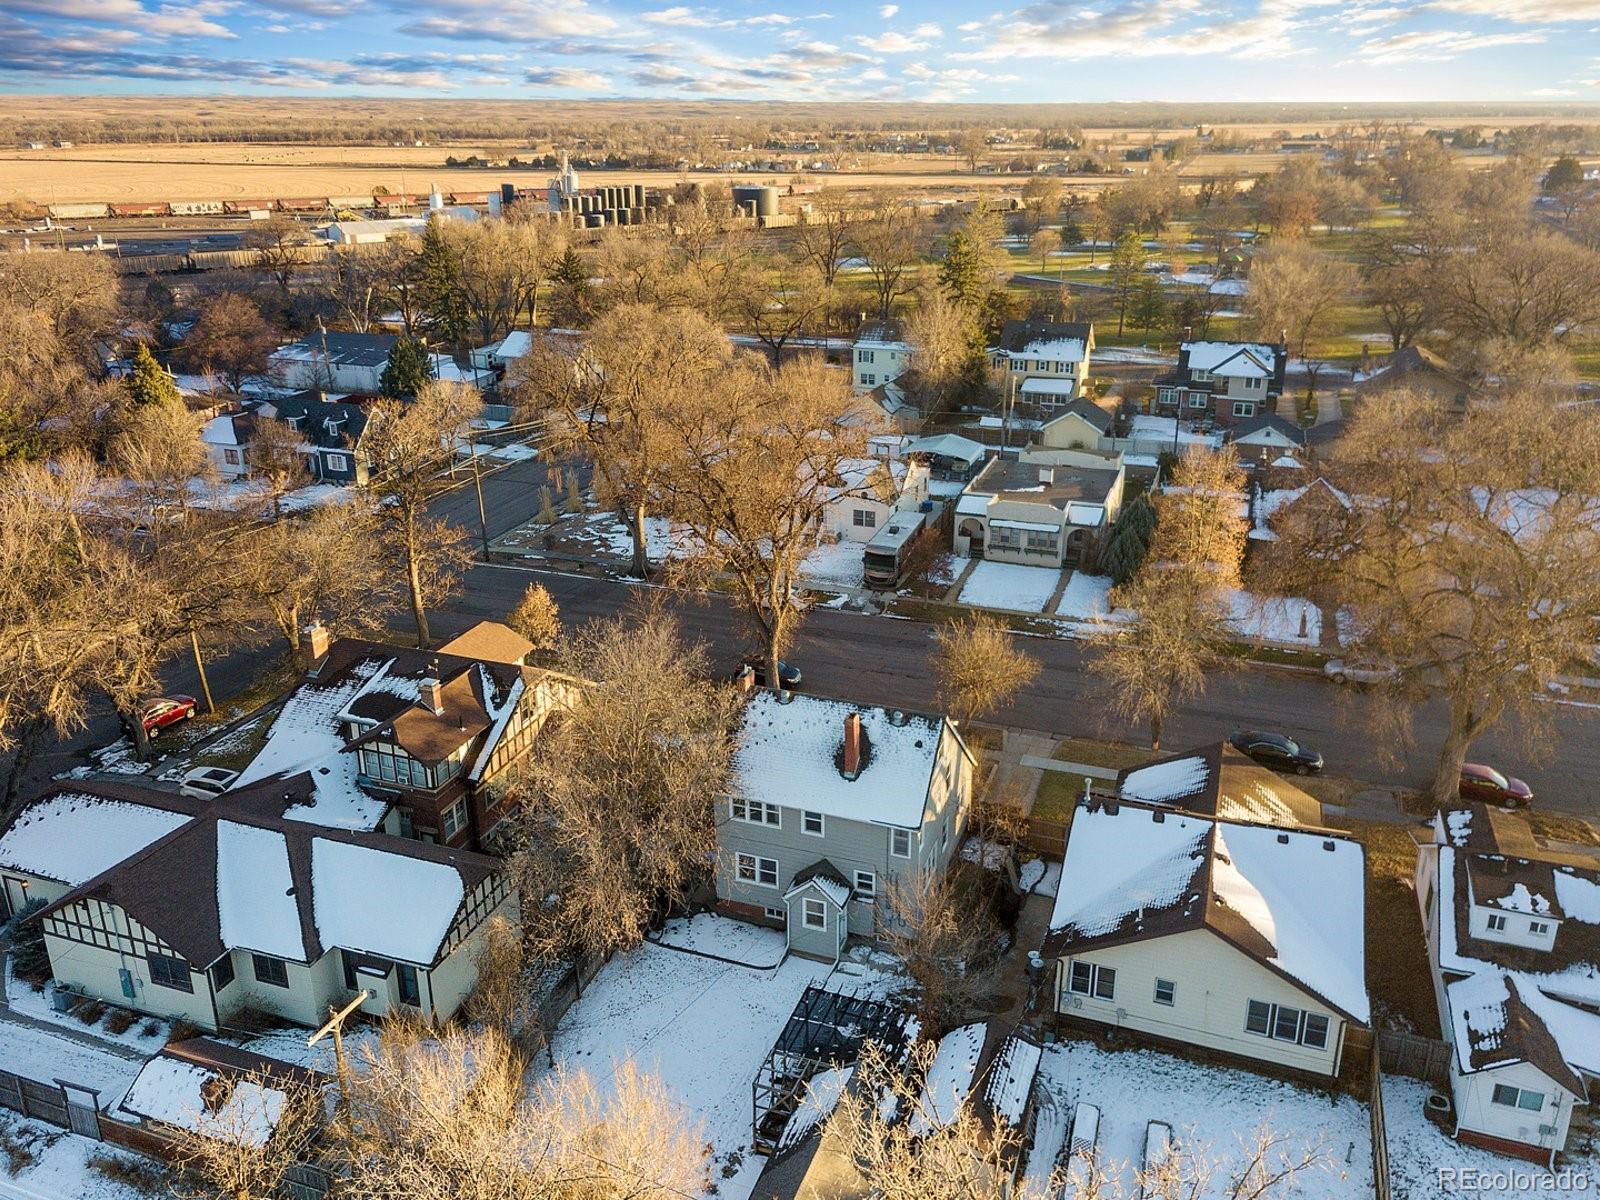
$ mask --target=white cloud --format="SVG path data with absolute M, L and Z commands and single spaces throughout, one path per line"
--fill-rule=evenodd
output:
M 1412 31 L 1387 38 L 1368 41 L 1359 48 L 1359 61 L 1382 64 L 1416 61 L 1446 61 L 1469 51 L 1505 45 L 1544 43 L 1547 35 L 1538 31 L 1522 33 L 1487 34 L 1469 31 Z
M 523 79 L 529 86 L 556 88 L 592 92 L 604 89 L 609 85 L 607 78 L 595 71 L 579 68 L 555 67 L 537 67 L 528 69 Z
M 912 53 L 929 49 L 931 45 L 929 41 L 916 39 L 896 31 L 889 31 L 873 37 L 865 36 L 855 38 L 858 44 L 877 53 L 888 54 Z
M 937 40 L 944 36 L 942 28 L 936 23 L 927 22 L 917 25 L 912 32 L 913 37 Z
M 1525 24 L 1535 23 L 1580 21 L 1600 19 L 1600 0 L 1433 0 L 1429 7 L 1456 13 L 1487 16 Z
M 896 4 L 886 4 L 879 7 L 879 15 L 881 19 L 886 20 L 893 18 L 900 11 L 900 7 Z

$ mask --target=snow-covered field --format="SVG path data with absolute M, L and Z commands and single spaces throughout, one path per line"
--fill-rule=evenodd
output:
M 1109 617 L 1119 620 L 1130 619 L 1131 613 L 1128 609 L 1113 610 L 1108 596 L 1114 584 L 1109 576 L 1091 575 L 1075 571 L 1069 579 L 1055 610 L 1056 615 L 1076 621 L 1093 623 Z
M 966 605 L 1036 612 L 1042 611 L 1060 582 L 1061 572 L 1053 568 L 1037 567 L 984 560 L 976 563 L 961 590 L 959 601 Z
M 24 1145 L 35 1159 L 12 1176 L 0 1168 L 0 1197 L 22 1200 L 149 1200 L 152 1194 L 108 1177 L 90 1164 L 94 1161 L 120 1160 L 141 1165 L 149 1161 L 113 1146 L 74 1135 L 50 1125 L 5 1112 L 0 1114 L 0 1123 L 11 1141 Z
M 863 543 L 847 540 L 818 544 L 805 558 L 800 570 L 801 577 L 806 583 L 816 586 L 858 588 L 863 582 Z
M 766 1162 L 751 1151 L 751 1085 L 756 1072 L 808 983 L 821 983 L 831 975 L 829 965 L 791 957 L 775 970 L 748 969 L 649 943 L 608 963 L 554 1030 L 553 1049 L 558 1069 L 587 1071 L 603 1091 L 616 1065 L 631 1060 L 644 1072 L 660 1080 L 703 1126 L 714 1157 L 711 1172 L 722 1200 L 746 1200 Z M 709 918 L 716 923 L 698 931 L 697 948 L 735 958 L 747 944 L 744 925 L 724 918 Z M 842 971 L 834 986 L 856 988 L 862 980 Z
M 1470 1194 L 1478 1200 L 1519 1200 L 1523 1197 L 1593 1194 L 1600 1186 L 1600 1155 L 1591 1154 L 1585 1161 L 1571 1163 L 1574 1185 L 1561 1187 L 1558 1179 L 1545 1179 L 1537 1166 L 1453 1141 L 1423 1116 L 1424 1101 L 1433 1088 L 1419 1081 L 1399 1076 L 1385 1076 L 1383 1083 L 1384 1106 L 1393 1200 L 1424 1200 L 1444 1194 Z M 1466 1187 L 1464 1176 L 1458 1189 L 1441 1185 L 1441 1169 L 1477 1173 L 1478 1186 Z
M 1170 1125 L 1181 1152 L 1202 1153 L 1218 1163 L 1207 1197 L 1225 1195 L 1229 1172 L 1241 1163 L 1242 1147 L 1262 1125 L 1290 1140 L 1284 1149 L 1289 1155 L 1314 1146 L 1323 1161 L 1295 1178 L 1293 1186 L 1277 1195 L 1314 1200 L 1369 1200 L 1373 1193 L 1369 1120 L 1366 1108 L 1353 1098 L 1305 1088 L 1220 1065 L 1205 1066 L 1152 1050 L 1105 1051 L 1088 1042 L 1074 1041 L 1047 1046 L 1038 1079 L 1067 1125 L 1077 1102 L 1091 1103 L 1100 1109 L 1098 1153 L 1109 1175 L 1123 1177 L 1125 1195 L 1137 1195 L 1132 1179 L 1142 1160 L 1147 1122 L 1157 1119 Z
M 1257 597 L 1246 591 L 1236 590 L 1230 594 L 1231 611 L 1230 624 L 1243 637 L 1304 646 L 1315 647 L 1321 642 L 1321 614 L 1318 606 L 1307 600 L 1290 597 Z
M 748 923 L 734 921 L 708 913 L 701 913 L 689 918 L 676 918 L 667 922 L 658 939 L 662 945 L 730 959 L 752 967 L 767 968 L 775 966 L 783 957 L 788 946 L 783 931 Z

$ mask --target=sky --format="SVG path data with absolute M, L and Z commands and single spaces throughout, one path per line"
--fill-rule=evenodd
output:
M 1600 0 L 1362 0 L 1337 4 L 1308 0 L 1048 0 L 988 12 L 957 0 L 889 4 L 742 0 L 690 5 L 646 0 L 109 0 L 0 0 L 0 89 L 11 92 L 368 95 L 424 97 L 976 101 L 991 102 L 1118 101 L 1600 100 Z

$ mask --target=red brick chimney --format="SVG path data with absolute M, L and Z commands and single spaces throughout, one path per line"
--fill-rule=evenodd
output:
M 331 633 L 320 620 L 315 620 L 304 628 L 303 633 L 306 645 L 307 661 L 314 663 L 323 658 L 328 652 L 331 645 Z
M 740 693 L 747 694 L 754 690 L 756 677 L 752 666 L 746 663 L 736 679 L 736 688 Z
M 861 721 L 858 713 L 852 712 L 844 717 L 843 772 L 847 778 L 853 779 L 858 776 L 861 766 Z
M 442 685 L 438 677 L 429 677 L 422 680 L 419 685 L 419 700 L 435 715 L 441 715 L 443 711 L 442 696 Z

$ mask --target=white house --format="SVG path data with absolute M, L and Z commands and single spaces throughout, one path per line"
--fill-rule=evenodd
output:
M 839 464 L 839 480 L 832 499 L 823 512 L 823 533 L 835 540 L 869 542 L 896 512 L 915 510 L 928 499 L 929 470 L 925 463 L 897 459 L 860 458 L 844 460 Z
M 733 783 L 717 817 L 719 907 L 731 915 L 784 928 L 794 952 L 835 960 L 851 934 L 873 937 L 883 919 L 880 907 L 889 887 L 922 871 L 942 871 L 960 846 L 971 806 L 975 761 L 952 722 L 942 718 L 823 698 L 762 690 L 750 694 L 737 732 Z
M 1061 449 L 1024 452 L 1021 459 L 991 458 L 957 498 L 952 547 L 958 555 L 1055 568 L 1087 561 L 1114 521 L 1121 506 L 1125 477 L 1121 454 Z
M 910 363 L 913 348 L 905 339 L 902 329 L 897 322 L 883 321 L 864 324 L 858 333 L 852 355 L 852 388 L 858 392 L 868 392 L 898 377 Z
M 1025 414 L 1046 419 L 1079 397 L 1090 372 L 1090 362 L 1095 343 L 1093 324 L 1022 320 L 1012 320 L 1005 323 L 997 345 L 989 350 L 991 366 L 1005 373 L 1006 387 L 1015 389 L 1014 397 Z
M 1041 952 L 1056 963 L 1052 1002 L 1060 1017 L 1133 1031 L 1155 1041 L 1175 1042 L 1314 1076 L 1335 1077 L 1340 1071 L 1349 1030 L 1369 1027 L 1370 1009 L 1365 983 L 1364 850 L 1359 841 L 1331 832 L 1233 821 L 1158 804 L 1095 799 L 1080 802 L 1070 825 L 1059 890 Z
M 255 432 L 256 418 L 253 414 L 233 411 L 220 413 L 207 422 L 201 429 L 200 436 L 207 455 L 218 477 L 225 481 L 241 478 L 249 473 L 248 451 Z
M 270 370 L 289 389 L 312 389 L 340 393 L 375 393 L 379 391 L 381 376 L 397 338 L 388 334 L 327 332 L 314 334 L 298 341 L 281 346 L 269 356 Z
M 509 367 L 527 357 L 533 349 L 533 334 L 527 330 L 511 330 L 503 338 L 472 350 L 469 355 L 471 366 L 479 371 L 491 371 Z
M 1449 1070 L 1458 1139 L 1548 1165 L 1567 1144 L 1575 1109 L 1587 1105 L 1589 1091 L 1600 1078 L 1600 854 L 1556 851 L 1537 843 L 1525 818 L 1476 803 L 1436 814 L 1433 841 L 1420 849 L 1415 882 L 1444 1037 L 1455 1048 Z

